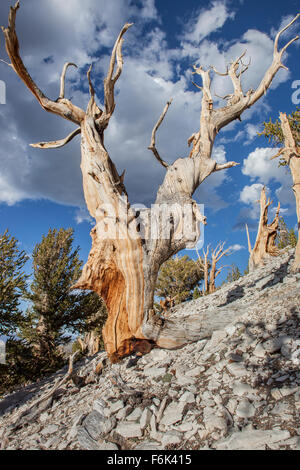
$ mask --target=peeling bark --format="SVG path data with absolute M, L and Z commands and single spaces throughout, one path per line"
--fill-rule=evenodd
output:
M 200 118 L 200 127 L 189 140 L 192 150 L 187 158 L 179 158 L 169 165 L 161 158 L 156 148 L 155 135 L 165 116 L 169 106 L 168 102 L 152 133 L 150 147 L 155 157 L 166 169 L 166 174 L 157 194 L 155 203 L 159 211 L 144 210 L 139 214 L 130 205 L 124 184 L 124 174 L 120 176 L 104 145 L 104 134 L 115 108 L 114 87 L 122 72 L 123 65 L 122 50 L 123 36 L 132 24 L 125 24 L 120 33 L 113 48 L 107 75 L 104 81 L 104 110 L 100 109 L 95 101 L 95 94 L 91 79 L 91 66 L 87 74 L 91 99 L 85 112 L 65 98 L 65 77 L 68 66 L 76 64 L 66 63 L 62 72 L 59 98 L 55 101 L 48 99 L 31 78 L 19 54 L 19 44 L 15 29 L 15 19 L 19 5 L 18 1 L 10 10 L 8 28 L 3 28 L 7 52 L 13 69 L 33 94 L 43 108 L 75 123 L 79 128 L 62 140 L 34 145 L 41 148 L 55 148 L 65 145 L 77 134 L 81 133 L 81 166 L 85 199 L 88 209 L 96 224 L 91 232 L 92 246 L 88 259 L 81 276 L 74 288 L 88 289 L 97 292 L 105 301 L 109 315 L 102 334 L 109 357 L 114 361 L 134 351 L 148 352 L 154 344 L 159 347 L 174 348 L 199 338 L 199 331 L 194 329 L 194 319 L 182 321 L 168 321 L 154 314 L 153 308 L 154 290 L 159 268 L 168 259 L 182 249 L 195 246 L 199 236 L 199 223 L 205 221 L 192 197 L 195 190 L 213 172 L 235 167 L 236 161 L 219 164 L 211 158 L 215 137 L 222 127 L 237 119 L 266 92 L 278 70 L 284 66 L 281 61 L 284 52 L 296 37 L 278 52 L 278 40 L 282 32 L 295 22 L 299 14 L 275 38 L 273 61 L 257 89 L 243 92 L 240 81 L 241 74 L 249 67 L 242 63 L 243 54 L 230 64 L 227 72 L 232 81 L 234 90 L 227 102 L 227 106 L 215 109 L 211 94 L 211 68 L 205 70 L 200 66 L 194 66 L 194 73 L 202 78 L 202 104 Z

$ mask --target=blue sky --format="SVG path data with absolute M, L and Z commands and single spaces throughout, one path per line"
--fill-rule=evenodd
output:
M 126 168 L 125 184 L 132 203 L 152 204 L 165 172 L 148 148 L 152 129 L 167 100 L 174 99 L 157 137 L 157 146 L 163 159 L 169 162 L 188 154 L 187 138 L 199 129 L 201 92 L 192 85 L 191 64 L 214 65 L 220 71 L 225 71 L 226 64 L 246 50 L 246 63 L 251 56 L 251 65 L 243 77 L 244 91 L 257 86 L 271 62 L 274 36 L 299 10 L 298 1 L 290 0 L 284 2 L 250 1 L 140 0 L 63 0 L 27 0 L 22 2 L 17 18 L 17 29 L 23 59 L 29 71 L 42 90 L 54 100 L 58 95 L 60 74 L 65 61 L 76 62 L 79 68 L 67 72 L 66 93 L 74 103 L 85 108 L 88 102 L 87 69 L 93 62 L 92 78 L 95 85 L 99 104 L 103 102 L 102 81 L 106 72 L 111 48 L 123 24 L 128 21 L 135 25 L 126 33 L 124 47 L 124 70 L 117 84 L 116 109 L 106 134 L 106 146 L 120 173 Z M 81 258 L 86 261 L 91 244 L 89 232 L 94 223 L 86 212 L 82 189 L 80 167 L 80 138 L 76 137 L 68 146 L 58 150 L 42 150 L 30 148 L 29 143 L 64 138 L 73 128 L 72 124 L 44 111 L 10 68 L 0 62 L 0 79 L 6 83 L 6 104 L 0 104 L 0 233 L 7 228 L 20 242 L 20 247 L 30 254 L 34 246 L 50 228 L 74 227 L 76 244 L 81 246 Z M 208 223 L 205 229 L 205 243 L 214 246 L 220 241 L 227 241 L 226 246 L 234 246 L 234 252 L 223 264 L 237 264 L 242 271 L 247 267 L 248 254 L 244 224 L 249 223 L 252 245 L 255 239 L 258 219 L 258 198 L 262 185 L 266 185 L 275 207 L 280 200 L 287 226 L 293 227 L 296 222 L 294 198 L 288 173 L 269 158 L 275 153 L 264 139 L 257 137 L 262 121 L 277 117 L 280 111 L 291 112 L 300 100 L 300 92 L 291 87 L 298 79 L 300 88 L 299 41 L 291 45 L 283 61 L 290 71 L 280 70 L 266 96 L 242 115 L 242 122 L 236 121 L 222 130 L 215 143 L 214 157 L 220 162 L 236 160 L 239 166 L 210 176 L 195 193 L 195 199 L 204 205 Z M 216 76 L 212 84 L 212 94 L 224 95 L 230 91 L 230 80 Z M 6 26 L 10 0 L 1 0 L 0 23 Z M 282 46 L 300 31 L 300 20 L 281 39 Z M 0 58 L 7 59 L 2 38 L 0 40 Z M 186 254 L 195 258 L 195 250 L 188 250 Z M 224 103 L 215 96 L 216 104 Z

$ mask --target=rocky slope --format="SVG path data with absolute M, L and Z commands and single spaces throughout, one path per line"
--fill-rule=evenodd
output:
M 289 269 L 294 251 L 287 251 L 279 257 L 272 259 L 266 266 L 225 286 L 213 294 L 176 307 L 170 314 L 182 317 L 183 329 L 188 315 L 197 314 L 202 322 L 210 325 L 213 334 L 181 349 L 171 351 L 155 349 L 141 358 L 130 357 L 115 365 L 108 364 L 105 353 L 77 362 L 74 368 L 82 380 L 69 381 L 56 390 L 55 394 L 34 407 L 37 397 L 43 397 L 67 371 L 63 370 L 50 377 L 3 398 L 0 404 L 0 437 L 2 448 L 11 449 L 231 449 L 300 449 L 300 334 L 299 325 L 300 303 L 300 275 L 291 275 Z

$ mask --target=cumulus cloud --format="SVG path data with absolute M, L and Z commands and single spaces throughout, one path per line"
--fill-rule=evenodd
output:
M 239 244 L 235 244 L 231 246 L 230 245 L 229 249 L 231 252 L 235 252 L 245 249 L 245 247 Z
M 254 183 L 256 184 L 249 185 L 245 185 L 240 194 L 240 201 L 246 204 L 252 204 L 258 202 L 260 199 L 261 189 L 262 191 L 263 185 L 260 183 Z
M 239 215 L 239 219 L 238 223 L 243 225 L 250 219 L 254 220 L 258 219 L 260 211 L 260 207 L 259 203 L 262 187 L 263 189 L 264 185 L 260 183 L 255 183 L 253 184 L 244 186 L 240 194 L 240 201 L 248 206 L 247 210 L 242 209 Z M 270 189 L 266 187 L 266 194 L 268 195 Z
M 204 38 L 208 36 L 213 32 L 219 30 L 225 23 L 229 19 L 233 19 L 235 15 L 234 12 L 229 12 L 225 1 L 213 1 L 208 9 L 201 8 L 195 16 L 194 20 L 191 20 L 182 37 L 184 41 L 190 41 L 188 42 L 199 44 Z
M 267 184 L 271 182 L 279 183 L 280 187 L 275 190 L 277 197 L 282 204 L 292 205 L 294 202 L 294 197 L 291 189 L 292 183 L 292 179 L 289 171 L 287 168 L 279 166 L 277 162 L 270 159 L 276 153 L 276 149 L 272 148 L 257 148 L 252 152 L 250 153 L 243 163 L 242 173 L 250 177 L 252 181 L 257 180 L 262 184 Z

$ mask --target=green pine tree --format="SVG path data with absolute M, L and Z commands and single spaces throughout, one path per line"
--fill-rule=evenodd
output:
M 26 291 L 26 283 L 28 276 L 25 274 L 23 269 L 28 257 L 25 252 L 19 249 L 17 239 L 10 235 L 7 229 L 3 234 L 0 235 L 0 335 L 12 336 L 16 332 L 21 320 L 20 300 Z
M 82 262 L 79 258 L 79 248 L 73 249 L 73 229 L 50 229 L 47 235 L 42 237 L 41 243 L 37 244 L 32 254 L 34 274 L 30 292 L 27 297 L 30 302 L 31 306 L 26 313 L 20 334 L 21 338 L 31 345 L 37 357 L 50 368 L 57 366 L 62 358 L 61 346 L 69 342 L 73 333 L 84 332 L 86 328 L 90 328 L 89 320 L 99 311 L 103 309 L 103 301 L 94 293 L 89 293 L 69 290 L 79 277 L 81 272 Z
M 166 261 L 161 267 L 158 277 L 155 292 L 157 296 L 164 299 L 167 297 L 175 298 L 175 303 L 177 304 L 193 298 L 194 289 L 198 287 L 200 282 L 203 278 L 203 269 L 201 269 L 200 263 L 191 259 L 186 255 L 182 257 L 176 256 Z
M 284 219 L 281 215 L 279 218 L 279 224 L 277 236 L 277 245 L 279 249 L 283 249 L 289 246 L 290 247 L 296 247 L 297 243 L 297 237 L 295 232 L 293 228 L 290 229 L 288 228 Z
M 241 276 L 241 274 L 239 268 L 234 264 L 232 264 L 228 273 L 227 274 L 226 281 L 224 282 L 229 283 L 238 280 Z
M 264 127 L 262 132 L 257 134 L 260 136 L 263 136 L 267 138 L 269 144 L 273 144 L 275 146 L 282 146 L 284 142 L 284 139 L 280 121 L 277 119 L 274 123 L 270 118 L 269 122 L 264 122 L 263 125 Z M 291 114 L 287 116 L 296 145 L 300 147 L 300 108 L 296 106 L 296 110 L 291 113 Z M 286 166 L 287 163 L 283 158 L 279 160 L 279 166 Z

